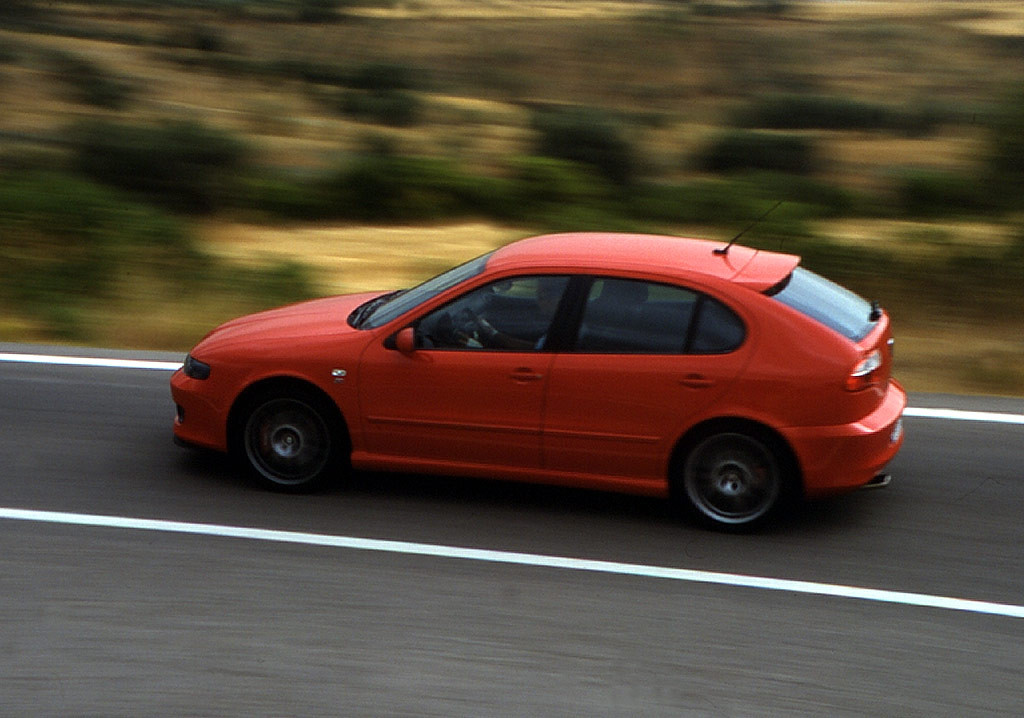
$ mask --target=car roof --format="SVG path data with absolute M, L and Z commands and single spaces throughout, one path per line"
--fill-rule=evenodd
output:
M 597 273 L 611 271 L 640 271 L 674 275 L 680 278 L 709 277 L 731 282 L 762 291 L 778 283 L 796 267 L 800 260 L 798 256 L 733 245 L 725 254 L 716 254 L 713 250 L 725 247 L 725 242 L 660 235 L 606 232 L 579 232 L 543 235 L 514 242 L 497 250 L 488 261 L 488 269 L 571 270 Z

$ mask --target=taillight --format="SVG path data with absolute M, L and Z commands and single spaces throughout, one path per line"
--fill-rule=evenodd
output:
M 869 387 L 873 385 L 877 382 L 878 372 L 882 365 L 882 355 L 880 351 L 876 349 L 860 361 L 857 364 L 851 371 L 846 380 L 846 389 L 849 391 L 858 391 Z

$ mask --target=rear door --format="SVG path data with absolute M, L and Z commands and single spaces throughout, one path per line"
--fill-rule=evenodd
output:
M 648 480 L 665 478 L 665 460 L 691 416 L 709 406 L 730 384 L 746 363 L 746 328 L 738 316 L 718 300 L 686 288 L 638 280 L 608 277 L 595 279 L 587 293 L 572 350 L 556 354 L 551 370 L 543 422 L 543 465 L 550 470 Z

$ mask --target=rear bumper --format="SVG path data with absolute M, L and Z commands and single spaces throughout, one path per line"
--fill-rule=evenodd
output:
M 795 451 L 801 468 L 805 495 L 810 498 L 851 490 L 870 484 L 903 445 L 902 413 L 907 403 L 906 393 L 897 382 L 891 381 L 881 404 L 871 413 L 855 422 L 834 426 L 810 427 L 796 427 L 782 431 Z
M 892 482 L 892 476 L 887 473 L 880 473 L 875 476 L 867 483 L 859 487 L 862 489 L 868 489 L 885 488 Z

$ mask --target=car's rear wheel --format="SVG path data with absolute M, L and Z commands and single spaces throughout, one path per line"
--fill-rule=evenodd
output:
M 311 392 L 281 390 L 260 395 L 251 402 L 242 425 L 241 446 L 252 474 L 259 482 L 271 488 L 287 491 L 306 491 L 321 487 L 327 480 L 337 477 L 342 462 L 344 439 L 340 422 L 324 401 Z
M 677 477 L 689 505 L 702 519 L 714 525 L 725 528 L 749 527 L 760 523 L 776 509 L 783 495 L 783 475 L 779 459 L 767 441 L 754 435 L 737 432 L 723 432 L 709 435 L 697 441 L 686 455 L 681 476 Z

